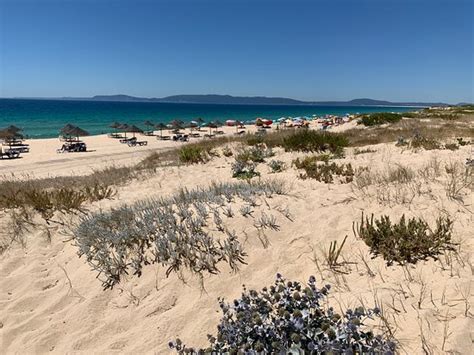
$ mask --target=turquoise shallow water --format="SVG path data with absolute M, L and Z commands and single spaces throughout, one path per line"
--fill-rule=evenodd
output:
M 12 124 L 24 129 L 24 133 L 31 138 L 46 138 L 57 137 L 61 127 L 68 123 L 76 125 L 86 130 L 91 134 L 98 134 L 110 132 L 109 124 L 115 121 L 122 123 L 134 124 L 142 128 L 147 128 L 142 124 L 146 119 L 156 123 L 162 122 L 166 123 L 174 119 L 189 121 L 201 116 L 205 121 L 233 119 L 247 121 L 260 117 L 275 119 L 285 116 L 305 116 L 330 114 L 343 115 L 347 113 L 392 112 L 405 112 L 411 108 L 397 107 L 324 106 L 251 105 L 222 105 L 200 104 L 183 104 L 136 102 L 113 102 L 46 100 L 0 99 L 0 129 Z

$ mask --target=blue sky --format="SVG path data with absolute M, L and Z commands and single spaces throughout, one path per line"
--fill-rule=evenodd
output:
M 178 94 L 194 94 L 213 93 L 251 96 L 256 95 L 288 97 L 307 100 L 342 100 L 365 97 L 398 101 L 439 101 L 450 102 L 473 101 L 474 63 L 473 0 L 286 0 L 169 0 L 165 1 L 47 0 L 0 0 L 0 97 L 37 97 L 86 96 L 121 93 L 138 96 L 157 97 Z

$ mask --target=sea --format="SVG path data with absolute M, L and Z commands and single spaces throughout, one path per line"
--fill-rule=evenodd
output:
M 340 115 L 360 113 L 387 112 L 405 112 L 414 109 L 409 107 L 365 106 L 323 106 L 297 105 L 236 105 L 134 102 L 94 101 L 65 100 L 23 99 L 0 99 L 0 129 L 13 125 L 23 129 L 23 134 L 32 139 L 57 137 L 61 128 L 69 123 L 78 126 L 93 135 L 102 134 L 114 131 L 108 126 L 113 122 L 133 124 L 144 129 L 150 129 L 143 123 L 148 120 L 154 123 L 166 123 L 177 119 L 188 122 L 199 117 L 208 122 L 216 120 L 224 121 L 230 119 L 250 122 L 256 118 L 261 117 L 275 120 L 282 117 L 316 116 L 322 116 L 327 114 Z

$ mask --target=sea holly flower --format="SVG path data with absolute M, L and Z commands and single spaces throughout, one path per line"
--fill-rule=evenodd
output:
M 277 274 L 275 284 L 260 291 L 244 289 L 241 299 L 228 304 L 221 300 L 223 314 L 216 337 L 209 337 L 210 346 L 206 350 L 202 349 L 198 352 L 257 354 L 261 353 L 288 354 L 296 354 L 307 353 L 311 354 L 328 353 L 354 354 L 361 353 L 393 354 L 396 346 L 394 342 L 380 335 L 374 336 L 373 332 L 365 327 L 364 320 L 378 314 L 380 310 L 361 307 L 346 310 L 343 317 L 330 307 L 326 309 L 320 305 L 320 301 L 327 297 L 331 285 L 324 285 L 319 292 L 315 286 L 316 280 L 312 275 L 304 288 L 299 282 L 286 281 L 281 274 Z M 174 347 L 179 353 L 194 352 L 184 346 Z

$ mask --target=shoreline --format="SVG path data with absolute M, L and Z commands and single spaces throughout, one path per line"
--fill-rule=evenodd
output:
M 138 141 L 148 141 L 147 146 L 140 146 L 130 147 L 126 144 L 122 144 L 116 139 L 110 138 L 105 134 L 81 137 L 81 140 L 87 144 L 87 152 L 56 153 L 63 143 L 57 138 L 49 138 L 29 139 L 25 142 L 30 145 L 30 152 L 21 154 L 19 159 L 4 159 L 0 161 L 1 176 L 13 175 L 17 176 L 26 175 L 37 177 L 48 177 L 70 175 L 84 175 L 96 169 L 112 166 L 132 165 L 155 151 L 161 151 L 181 146 L 185 144 L 196 142 L 206 138 L 191 138 L 188 143 L 158 140 L 155 136 L 136 135 Z M 331 131 L 336 132 L 355 127 L 356 121 L 351 121 L 342 125 L 333 127 Z M 236 131 L 235 127 L 224 126 L 220 128 L 224 131 L 223 137 L 232 137 Z M 253 134 L 256 130 L 257 126 L 246 126 L 246 131 Z M 312 129 L 318 129 L 320 125 L 313 121 L 311 125 Z M 271 131 L 276 130 L 272 126 Z

